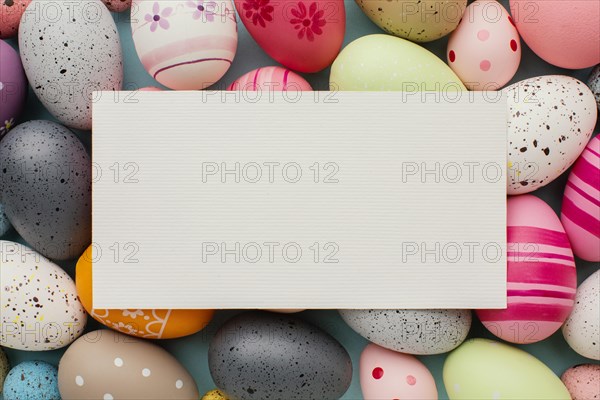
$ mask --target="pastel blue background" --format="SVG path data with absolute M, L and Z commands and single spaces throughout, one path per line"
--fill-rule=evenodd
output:
M 210 325 L 204 330 L 192 336 L 175 340 L 166 340 L 157 342 L 179 359 L 195 378 L 202 394 L 214 388 L 208 369 L 207 350 L 211 338 L 222 323 L 238 311 L 219 311 Z M 345 347 L 352 357 L 354 368 L 353 382 L 343 399 L 362 399 L 358 376 L 359 356 L 367 341 L 350 329 L 341 319 L 336 311 L 307 311 L 297 315 L 317 325 L 332 335 Z M 243 74 L 256 68 L 277 64 L 265 54 L 248 34 L 242 23 L 238 21 L 239 39 L 237 54 L 231 69 L 214 87 L 221 89 Z M 570 366 L 593 361 L 583 358 L 572 351 L 559 332 L 541 343 L 519 346 L 539 358 L 560 376 Z M 124 56 L 125 72 L 124 89 L 133 89 L 146 86 L 159 86 L 144 70 L 136 54 L 131 37 L 128 13 L 114 14 L 120 33 Z M 571 75 L 586 82 L 591 70 L 570 71 L 551 66 L 539 58 L 523 44 L 523 59 L 517 74 L 511 83 L 530 77 L 551 74 Z M 363 35 L 383 32 L 367 18 L 353 1 L 346 1 L 347 21 L 345 45 Z M 564 173 L 560 178 L 534 193 L 546 201 L 559 213 L 563 190 L 568 174 Z M 5 349 L 13 366 L 24 360 L 45 360 L 57 365 L 64 350 L 45 352 L 27 352 Z M 442 368 L 446 355 L 419 357 L 428 367 L 436 379 L 440 399 L 447 398 L 442 379 Z M 42 119 L 53 119 L 30 91 L 25 113 L 21 120 Z M 328 90 L 329 70 L 316 74 L 304 75 L 315 90 Z M 577 260 L 578 276 L 579 283 L 599 268 L 599 264 Z M 423 45 L 444 60 L 447 38 Z M 492 337 L 475 318 L 470 337 Z M 89 149 L 91 141 L 89 132 L 78 132 L 79 136 Z M 59 264 L 73 276 L 75 261 Z M 24 243 L 13 230 L 2 238 Z M 96 329 L 101 326 L 90 318 L 88 330 Z M 197 290 L 218 290 L 209 284 Z M 501 1 L 507 9 L 509 1 Z M 16 40 L 8 41 L 16 47 Z M 597 126 L 595 134 L 599 131 Z

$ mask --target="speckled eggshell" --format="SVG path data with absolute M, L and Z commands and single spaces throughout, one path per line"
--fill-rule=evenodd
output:
M 513 195 L 531 192 L 550 183 L 572 165 L 588 143 L 596 123 L 597 111 L 594 96 L 586 85 L 572 77 L 557 75 L 550 75 L 523 80 L 504 89 L 508 98 L 508 194 Z
M 225 396 L 221 391 L 217 389 L 213 389 L 206 393 L 204 395 L 201 399 L 202 400 L 228 400 Z
M 578 287 L 576 296 L 574 309 L 563 326 L 562 330 L 564 338 L 572 349 L 581 355 L 588 358 L 600 361 L 600 271 L 596 271 L 590 276 Z
M 593 400 L 600 399 L 600 364 L 580 364 L 572 367 L 565 371 L 561 377 L 561 379 L 569 391 L 573 400 Z
M 596 136 L 589 143 L 575 163 L 570 173 L 564 193 L 562 205 L 561 220 L 572 246 L 575 255 L 585 260 L 596 262 L 600 261 L 600 136 Z
M 40 351 L 51 350 L 63 347 L 74 341 L 84 330 L 87 318 L 85 311 L 78 299 L 75 284 L 68 274 L 55 264 L 26 246 L 12 242 L 0 240 L 0 255 L 1 263 L 0 285 L 3 293 L 0 297 L 1 321 L 3 329 L 1 333 L 2 345 L 11 348 L 30 351 Z
M 63 400 L 95 400 L 99 399 L 110 400 L 166 400 L 198 400 L 199 394 L 196 383 L 187 370 L 180 364 L 178 360 L 162 348 L 150 342 L 128 336 L 109 330 L 99 330 L 87 333 L 71 345 L 64 354 L 59 363 L 58 380 L 59 389 Z
M 5 39 L 13 37 L 17 35 L 20 21 L 23 13 L 31 0 L 2 0 L 0 3 L 0 39 Z
M 1 203 L 0 206 L 0 238 L 4 235 L 10 230 L 11 226 L 10 222 L 4 211 L 4 207 Z
M 102 0 L 109 10 L 115 12 L 122 12 L 130 8 L 132 0 Z
M 9 44 L 0 39 L 0 135 L 0 139 L 5 136 L 10 129 L 14 126 L 23 109 L 25 103 L 28 87 L 27 81 L 19 55 Z
M 496 309 L 476 310 L 477 315 L 485 327 L 496 336 L 508 342 L 523 344 L 538 342 L 549 337 L 561 327 L 573 308 L 577 283 L 576 265 L 568 238 L 555 212 L 542 200 L 532 195 L 522 195 L 509 198 L 507 204 L 507 309 Z
M 91 242 L 91 160 L 83 145 L 74 133 L 63 126 L 49 121 L 36 120 L 23 123 L 14 128 L 0 143 L 0 157 L 3 161 L 0 177 L 1 182 L 0 201 L 4 204 L 6 213 L 18 233 L 35 249 L 46 257 L 56 260 L 74 259 L 79 257 Z
M 377 25 L 387 33 L 416 42 L 429 42 L 445 36 L 454 30 L 459 23 L 467 5 L 467 0 L 452 1 L 448 0 L 398 0 L 394 1 L 384 0 L 355 0 L 365 14 Z
M 461 81 L 445 63 L 432 53 L 422 47 L 407 40 L 383 34 L 376 34 L 362 37 L 352 42 L 345 47 L 336 59 L 331 68 L 330 85 L 330 90 L 361 91 L 404 91 L 408 92 L 429 91 L 460 91 L 466 89 Z
M 264 51 L 283 66 L 299 72 L 312 73 L 320 71 L 331 65 L 342 47 L 345 32 L 346 18 L 344 0 L 330 0 L 326 1 L 312 0 L 235 0 L 235 5 L 241 20 L 250 34 Z
M 3 385 L 5 379 L 10 369 L 10 364 L 8 359 L 6 355 L 2 349 L 0 347 L 0 394 L 2 393 Z
M 597 0 L 510 0 L 510 9 L 520 34 L 529 47 L 540 57 L 549 63 L 562 68 L 573 69 L 580 69 L 594 66 L 600 62 L 600 9 Z M 573 30 L 569 27 L 578 27 Z
M 57 380 L 57 369 L 55 366 L 43 361 L 25 361 L 15 366 L 9 373 L 5 380 L 3 394 L 5 400 L 61 400 Z
M 588 80 L 588 85 L 589 87 L 592 91 L 596 99 L 598 110 L 600 110 L 600 64 L 593 69 L 591 74 Z
M 168 309 L 93 309 L 92 262 L 98 257 L 98 253 L 94 254 L 93 247 L 89 247 L 79 259 L 76 268 L 76 286 L 80 301 L 91 317 L 108 327 L 129 335 L 150 339 L 171 339 L 191 335 L 205 328 L 211 320 L 215 310 L 189 309 L 191 310 Z
M 332 399 L 341 397 L 349 387 L 352 376 L 352 363 L 346 350 L 332 337 L 320 329 L 291 315 L 260 312 L 247 312 L 234 317 L 221 326 L 210 343 L 208 354 L 209 369 L 215 384 L 228 397 L 241 400 L 250 399 L 262 400 L 267 399 Z
M 425 355 L 445 353 L 455 348 L 465 340 L 471 326 L 472 316 L 470 310 L 392 310 L 339 310 L 340 315 L 351 328 L 371 342 L 392 350 L 408 354 Z
M 269 66 L 256 69 L 245 74 L 230 84 L 227 90 L 232 91 L 312 91 L 312 87 L 304 78 L 290 70 L 276 66 Z
M 438 394 L 434 378 L 425 365 L 413 356 L 392 351 L 373 344 L 368 344 L 360 355 L 360 384 L 364 400 L 399 399 L 426 400 L 437 400 Z
M 73 2 L 63 0 L 52 2 L 44 0 L 33 0 L 29 5 L 21 21 L 19 29 L 19 45 L 22 63 L 33 91 L 47 110 L 66 126 L 77 129 L 90 130 L 92 126 L 92 105 L 94 91 L 116 91 L 121 89 L 123 78 L 123 60 L 119 37 L 115 23 L 110 12 L 100 0 L 85 0 Z M 49 17 L 42 18 L 38 15 L 45 15 Z
M 155 80 L 172 89 L 179 90 L 190 90 L 203 89 L 213 84 L 221 78 L 230 67 L 236 54 L 238 38 L 235 12 L 231 0 L 133 0 L 131 12 L 131 25 L 133 41 L 138 55 L 145 69 Z
M 495 90 L 500 88 L 510 81 L 517 71 L 521 58 L 521 48 L 519 36 L 512 19 L 508 12 L 501 4 L 494 0 L 478 0 L 468 6 L 459 26 L 450 36 L 447 49 L 448 64 L 469 90 Z

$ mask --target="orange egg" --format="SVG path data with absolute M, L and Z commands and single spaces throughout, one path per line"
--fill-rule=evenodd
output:
M 85 310 L 96 320 L 108 327 L 129 335 L 150 339 L 169 339 L 181 337 L 193 334 L 203 329 L 212 319 L 215 310 L 191 310 L 169 309 L 92 309 L 92 247 L 89 247 L 77 262 L 76 271 L 76 286 L 78 295 Z

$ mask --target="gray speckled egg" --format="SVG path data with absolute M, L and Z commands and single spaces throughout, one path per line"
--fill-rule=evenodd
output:
M 25 361 L 15 366 L 9 373 L 6 379 L 3 392 L 4 400 L 60 400 L 60 394 L 58 389 L 57 374 L 57 369 L 54 365 L 41 361 Z
M 123 60 L 118 32 L 112 16 L 104 4 L 99 0 L 85 0 L 79 1 L 59 0 L 55 1 L 33 0 L 23 15 L 19 28 L 19 45 L 22 63 L 32 89 L 45 107 L 62 123 L 72 128 L 90 130 L 92 125 L 92 112 L 93 91 L 116 91 L 121 89 L 123 78 Z
M 91 159 L 79 139 L 69 130 L 61 125 L 48 121 L 37 120 L 24 123 L 11 130 L 0 143 L 0 157 L 2 164 L 0 171 L 0 201 L 4 204 L 6 214 L 17 231 L 33 248 L 45 256 L 56 260 L 73 259 L 79 257 L 91 242 Z
M 4 235 L 10 230 L 11 226 L 10 222 L 4 211 L 4 207 L 1 203 L 0 206 L 0 238 Z
M 10 364 L 8 359 L 6 355 L 2 349 L 0 347 L 0 395 L 2 392 L 3 384 L 6 377 L 10 369 Z
M 562 328 L 563 336 L 571 348 L 582 356 L 596 360 L 600 360 L 600 270 L 594 273 L 590 276 L 578 287 L 573 310 Z
M 600 64 L 593 69 L 588 81 L 588 85 L 591 90 L 595 96 L 598 109 L 599 111 L 600 109 Z
M 209 347 L 209 366 L 212 377 L 217 386 L 230 398 L 241 399 L 273 400 L 278 399 L 290 400 L 295 399 L 333 399 L 341 397 L 349 387 L 352 376 L 352 365 L 348 353 L 335 339 L 320 329 L 294 316 L 261 312 L 247 312 L 231 318 L 218 330 Z
M 588 143 L 596 123 L 597 115 L 596 102 L 592 93 L 584 83 L 572 77 L 557 75 L 550 75 L 527 79 L 509 86 L 504 90 L 508 97 L 508 195 L 515 195 L 531 192 L 550 183 L 572 165 Z
M 87 318 L 84 309 L 77 296 L 75 284 L 71 277 L 58 266 L 28 247 L 14 242 L 0 240 L 0 288 L 1 292 L 0 303 L 1 342 L 3 346 L 20 350 L 35 351 L 51 350 L 63 347 L 74 341 L 84 330 Z
M 346 323 L 354 330 L 368 340 L 385 348 L 408 354 L 423 355 L 439 354 L 451 351 L 462 343 L 467 336 L 472 322 L 472 315 L 470 310 L 407 310 L 339 310 L 340 314 Z

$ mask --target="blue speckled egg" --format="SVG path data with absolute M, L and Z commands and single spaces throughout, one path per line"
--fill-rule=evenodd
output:
M 1 203 L 0 206 L 0 237 L 4 235 L 10 230 L 11 226 L 10 222 L 4 211 L 4 207 Z
M 48 363 L 41 361 L 27 361 L 19 364 L 10 371 L 5 380 L 3 390 L 4 400 L 61 400 L 60 393 L 59 394 L 57 376 L 58 372 L 56 367 Z

